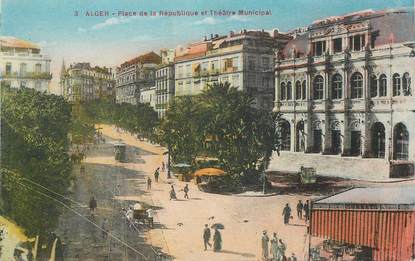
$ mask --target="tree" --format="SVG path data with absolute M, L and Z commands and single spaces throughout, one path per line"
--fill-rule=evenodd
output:
M 238 177 L 242 183 L 247 184 L 257 182 L 261 172 L 267 167 L 273 151 L 278 149 L 279 142 L 276 124 L 279 118 L 278 114 L 253 107 L 253 98 L 245 92 L 239 91 L 235 88 L 230 87 L 229 83 L 221 84 L 215 84 L 204 91 L 201 95 L 201 100 L 206 122 L 205 131 L 205 135 L 214 137 L 210 145 L 210 152 L 211 156 L 217 157 L 224 167 L 226 171 Z
M 32 89 L 12 90 L 2 87 L 1 130 L 2 137 L 1 156 L 1 188 L 3 204 L 3 209 L 6 214 L 27 230 L 29 234 L 38 234 L 43 235 L 53 230 L 57 223 L 61 209 L 52 201 L 34 192 L 33 184 L 24 182 L 28 180 L 35 182 L 49 189 L 61 194 L 65 194 L 70 183 L 72 166 L 67 152 L 69 147 L 68 132 L 71 120 L 70 107 L 61 97 L 38 92 Z
M 161 142 L 169 148 L 173 162 L 178 163 L 192 163 L 199 152 L 204 138 L 202 132 L 204 123 L 201 120 L 198 98 L 194 96 L 184 96 L 180 97 L 176 97 L 172 103 L 163 120 L 160 127 L 161 135 Z
M 209 156 L 218 158 L 225 171 L 244 184 L 258 183 L 260 175 L 267 167 L 273 151 L 278 150 L 280 141 L 276 126 L 280 116 L 279 114 L 259 109 L 254 107 L 252 97 L 246 93 L 233 88 L 228 83 L 211 85 L 198 96 L 187 96 L 176 98 L 168 110 L 161 126 L 161 140 L 166 144 L 170 145 L 170 151 L 174 162 L 180 162 L 193 163 L 196 156 L 201 155 Z

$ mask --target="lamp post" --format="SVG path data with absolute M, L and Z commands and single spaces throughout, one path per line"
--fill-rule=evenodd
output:
M 169 143 L 168 145 L 168 156 L 167 171 L 167 178 L 170 179 L 171 177 L 171 169 L 170 171 L 171 165 L 171 155 L 170 157 L 171 151 L 171 147 Z

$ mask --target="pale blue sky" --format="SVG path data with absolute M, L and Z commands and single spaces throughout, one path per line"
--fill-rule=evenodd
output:
M 94 64 L 110 66 L 114 66 L 145 51 L 156 50 L 165 47 L 173 47 L 190 41 L 202 39 L 204 35 L 208 35 L 212 33 L 225 34 L 231 30 L 250 29 L 268 29 L 277 28 L 283 31 L 310 24 L 314 20 L 329 16 L 338 15 L 365 9 L 382 9 L 409 6 L 414 0 L 73 0 L 72 0 L 0 0 L 2 9 L 2 27 L 0 33 L 40 43 L 51 57 L 54 77 L 58 75 L 63 56 L 68 63 L 78 61 L 88 61 Z M 86 11 L 107 10 L 111 12 L 121 10 L 131 11 L 140 10 L 178 10 L 248 10 L 255 9 L 272 10 L 272 16 L 227 17 L 164 17 L 122 18 L 117 16 L 103 17 L 87 17 L 83 15 Z M 80 16 L 74 16 L 75 9 L 79 11 Z

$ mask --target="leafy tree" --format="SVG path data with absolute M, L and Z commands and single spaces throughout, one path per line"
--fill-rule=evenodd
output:
M 2 139 L 1 154 L 2 173 L 1 177 L 2 207 L 6 214 L 27 230 L 31 234 L 37 234 L 44 235 L 55 228 L 61 209 L 53 202 L 34 192 L 34 185 L 24 181 L 30 180 L 58 193 L 65 194 L 70 183 L 71 177 L 71 163 L 67 152 L 69 147 L 68 132 L 71 120 L 70 107 L 61 97 L 38 92 L 32 89 L 12 90 L 2 87 L 1 130 Z
M 174 162 L 184 161 L 192 163 L 197 155 L 204 155 L 218 158 L 223 168 L 235 178 L 245 184 L 250 184 L 258 182 L 260 175 L 268 165 L 273 151 L 278 150 L 280 141 L 276 125 L 280 118 L 279 114 L 259 109 L 254 107 L 252 97 L 246 93 L 233 88 L 227 83 L 214 84 L 197 96 L 177 98 L 167 112 L 161 126 L 162 134 L 161 141 L 171 146 L 171 154 Z

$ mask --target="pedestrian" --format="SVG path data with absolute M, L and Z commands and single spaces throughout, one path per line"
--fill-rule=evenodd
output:
M 212 247 L 209 241 L 210 241 L 211 234 L 210 227 L 209 229 L 208 224 L 205 224 L 205 227 L 203 233 L 204 249 L 205 252 L 207 250 L 207 246 Z
M 268 260 L 269 254 L 268 255 L 269 249 L 269 245 L 268 247 L 269 239 L 269 238 L 267 234 L 267 230 L 266 232 L 264 229 L 261 241 L 262 249 L 262 256 L 263 260 Z
M 162 163 L 162 172 L 165 172 L 165 164 L 163 160 Z
M 109 231 L 108 228 L 108 222 L 106 218 L 104 218 L 104 220 L 101 226 L 102 234 L 102 238 L 105 239 L 106 239 Z
M 214 245 L 214 252 L 220 252 L 222 248 L 222 239 L 221 234 L 218 229 L 219 228 L 215 227 L 215 232 L 213 237 Z
M 147 180 L 147 190 L 151 190 L 151 185 L 152 181 L 150 177 L 148 177 Z
M 287 259 L 285 255 L 286 248 L 286 244 L 281 240 L 283 239 L 279 239 L 278 252 L 278 257 L 277 261 L 283 261 Z
M 302 214 L 304 205 L 303 204 L 301 200 L 299 200 L 297 206 L 297 217 L 300 219 L 302 219 Z
M 95 196 L 92 196 L 89 202 L 89 206 L 91 214 L 93 217 L 96 207 L 97 209 L 97 202 L 95 198 L 93 197 Z
M 159 166 L 155 171 L 154 176 L 155 182 L 158 182 L 159 174 L 159 168 L 160 170 Z
M 291 216 L 291 208 L 290 208 L 288 203 L 287 203 L 283 210 L 282 214 L 284 217 L 284 223 L 286 226 L 289 222 L 289 220 Z
M 294 253 L 292 253 L 291 257 L 287 260 L 289 261 L 297 261 L 297 259 Z
M 146 210 L 147 214 L 148 220 L 150 224 L 150 227 L 153 228 L 154 216 L 154 212 L 150 207 L 148 210 L 147 208 L 147 212 Z
M 125 214 L 130 228 L 134 225 L 134 220 L 133 215 L 134 217 L 133 213 L 134 213 L 131 207 L 129 207 Z
M 170 196 L 170 200 L 175 199 L 176 200 L 177 199 L 176 194 L 174 188 L 173 184 L 172 186 L 171 184 Z
M 304 213 L 304 215 L 306 222 L 309 220 L 310 215 L 309 211 L 310 213 L 310 207 L 309 200 L 306 200 L 306 201 L 303 207 Z
M 185 194 L 184 193 L 184 197 L 185 199 L 189 199 L 189 198 L 188 194 L 189 190 L 188 184 L 186 184 L 183 190 Z
M 270 253 L 272 257 L 272 259 L 273 261 L 277 261 L 278 259 L 278 240 L 277 235 L 274 231 L 273 236 L 273 238 L 271 240 L 271 246 Z

